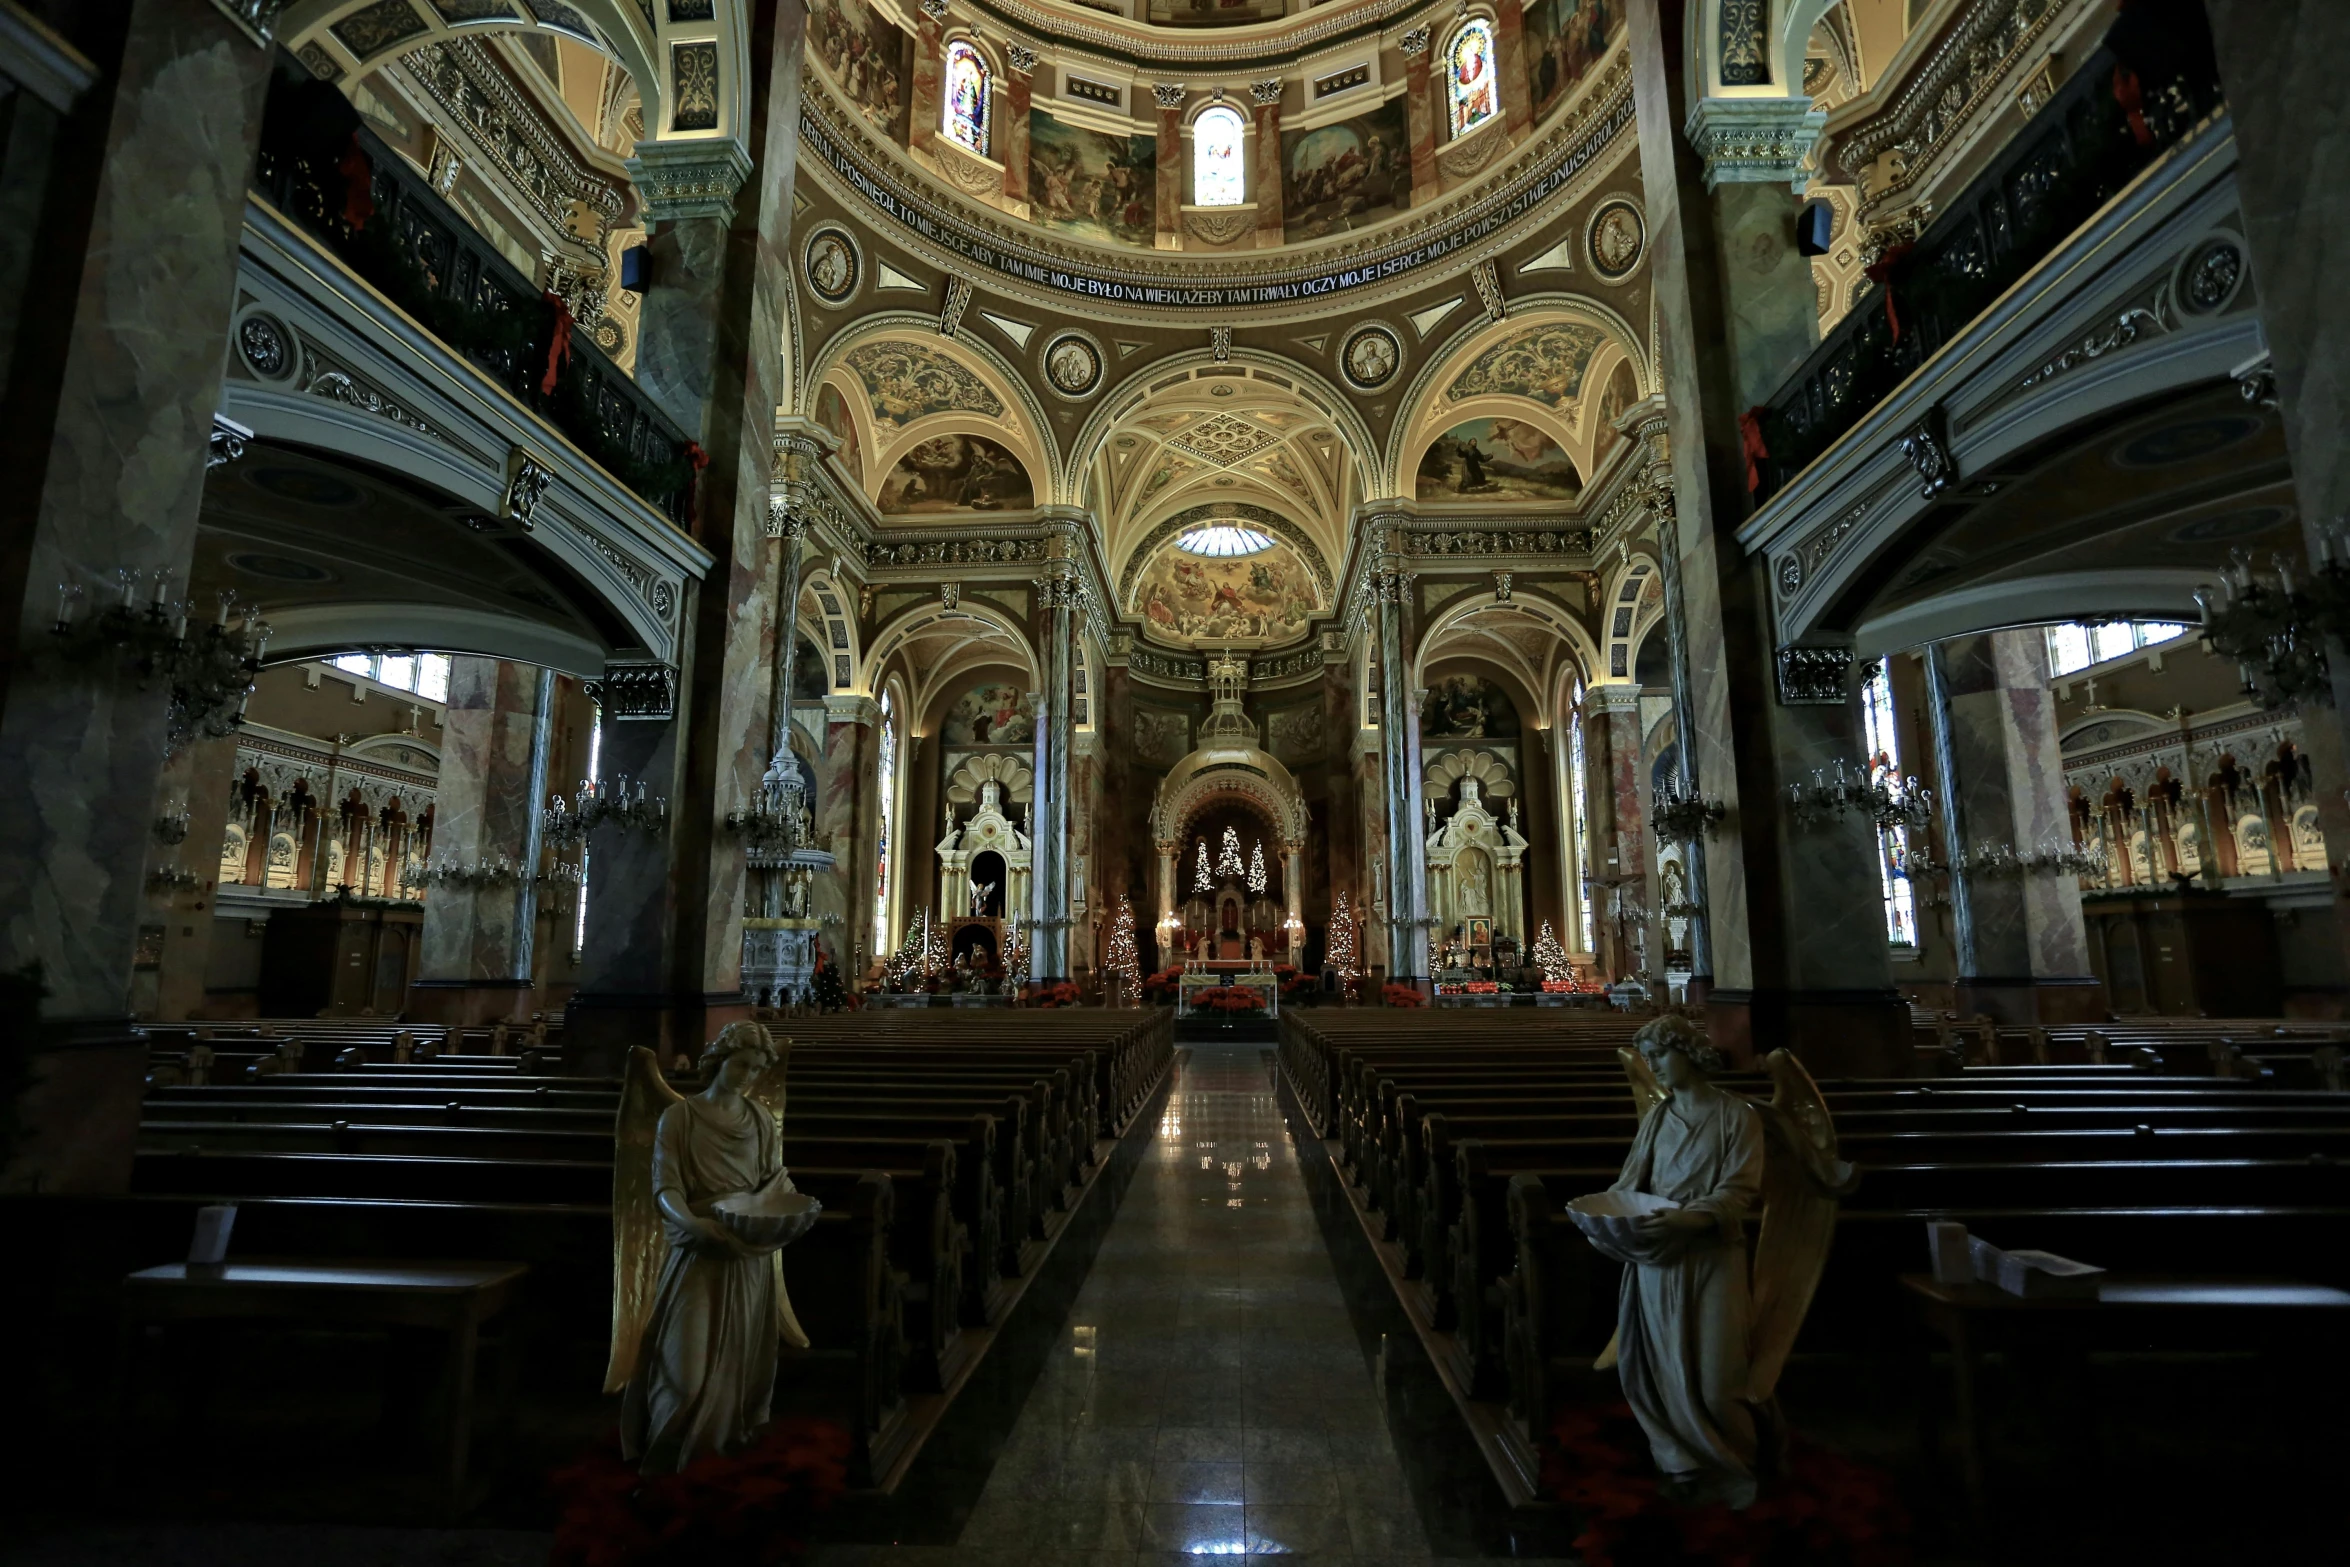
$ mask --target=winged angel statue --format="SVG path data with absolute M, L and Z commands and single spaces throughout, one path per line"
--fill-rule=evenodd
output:
M 624 1391 L 621 1426 L 624 1455 L 650 1474 L 675 1472 L 700 1455 L 739 1447 L 768 1421 L 780 1340 L 808 1347 L 784 1287 L 779 1250 L 813 1225 L 819 1205 L 793 1188 L 781 1157 L 788 1040 L 780 1049 L 762 1025 L 739 1021 L 724 1028 L 700 1059 L 709 1083 L 699 1095 L 684 1096 L 668 1085 L 651 1050 L 630 1051 L 618 1115 L 614 1184 L 614 1312 L 606 1392 Z
M 1814 1080 L 1787 1050 L 1773 1051 L 1763 1063 L 1774 1084 L 1770 1103 L 1758 1105 L 1711 1082 L 1722 1061 L 1686 1020 L 1667 1015 L 1644 1026 L 1622 1058 L 1638 1103 L 1639 1127 L 1621 1174 L 1608 1192 L 1576 1199 L 1569 1210 L 1597 1249 L 1624 1264 L 1617 1331 L 1596 1367 L 1616 1367 L 1628 1401 L 1647 1436 L 1668 1497 L 1745 1507 L 1775 1462 L 1782 1430 L 1774 1398 L 1776 1383 L 1815 1291 L 1833 1234 L 1839 1198 L 1856 1184 L 1852 1167 L 1837 1157 L 1835 1132 Z M 1746 1218 L 1759 1201 L 1763 1215 L 1750 1260 L 1744 1240 Z

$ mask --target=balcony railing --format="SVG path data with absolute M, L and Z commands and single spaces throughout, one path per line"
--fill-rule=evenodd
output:
M 2137 58 L 2135 71 L 2114 46 L 2123 40 L 2118 26 L 1989 166 L 1909 246 L 1890 249 L 1872 270 L 1875 288 L 1861 296 L 1799 370 L 1755 415 L 1766 456 L 1756 458 L 1758 505 L 1828 449 L 2009 289 L 2082 227 L 2130 182 L 2188 136 L 2222 101 L 2218 74 L 2207 35 L 2173 36 L 2160 58 Z
M 313 78 L 299 61 L 281 54 L 271 88 L 254 182 L 258 193 L 355 273 L 640 497 L 689 530 L 694 470 L 692 443 L 542 290 L 507 261 L 394 151 L 367 129 L 339 90 Z

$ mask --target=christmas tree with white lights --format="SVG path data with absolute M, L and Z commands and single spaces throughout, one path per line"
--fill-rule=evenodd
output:
M 1556 984 L 1571 981 L 1574 972 L 1566 952 L 1556 935 L 1549 921 L 1545 920 L 1541 926 L 1533 948 L 1533 958 L 1548 983 Z
M 1212 891 L 1215 885 L 1211 868 L 1206 840 L 1202 837 L 1197 843 L 1197 864 L 1194 891 L 1198 893 L 1204 893 Z
M 1237 830 L 1229 826 L 1224 829 L 1221 850 L 1215 869 L 1219 877 L 1238 879 L 1243 873 Z
M 1355 918 L 1345 891 L 1337 893 L 1337 900 L 1327 927 L 1325 960 L 1328 967 L 1336 970 L 1342 979 L 1350 980 L 1354 977 L 1357 952 L 1357 934 Z
M 1267 872 L 1262 843 L 1260 839 L 1253 845 L 1247 876 L 1247 889 L 1253 894 L 1263 894 L 1267 889 Z
M 1139 998 L 1141 979 L 1135 932 L 1135 919 L 1130 900 L 1122 895 L 1109 933 L 1104 963 L 1105 971 L 1116 978 L 1120 987 L 1120 1000 L 1130 1003 Z

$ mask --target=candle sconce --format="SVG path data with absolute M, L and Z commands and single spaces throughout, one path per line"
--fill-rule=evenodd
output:
M 2255 572 L 2248 551 L 2231 551 L 2232 566 L 2216 583 L 2194 591 L 2204 636 L 2215 650 L 2237 663 L 2244 691 L 2271 709 L 2306 700 L 2332 703 L 2332 688 L 2326 638 L 2350 635 L 2350 547 L 2344 539 L 2346 518 L 2339 518 L 2318 533 L 2314 546 L 2316 568 L 2306 586 L 2296 582 L 2292 562 L 2282 555 L 2273 556 L 2269 575 Z
M 727 831 L 743 837 L 752 851 L 784 853 L 812 846 L 814 839 L 812 817 L 796 772 L 787 775 L 771 770 L 763 781 L 755 803 L 749 810 L 730 811 L 723 824 Z
M 176 846 L 185 841 L 191 829 L 191 816 L 187 807 L 183 804 L 177 811 L 158 816 L 152 824 L 152 836 L 157 843 L 166 846 Z
M 237 626 L 228 624 L 237 604 L 233 592 L 221 593 L 216 623 L 190 635 L 188 603 L 170 598 L 168 572 L 143 573 L 123 567 L 114 573 L 120 600 L 86 613 L 79 612 L 85 593 L 78 584 L 61 583 L 51 642 L 67 663 L 90 667 L 110 659 L 142 684 L 161 678 L 171 687 L 166 742 L 175 753 L 196 739 L 226 737 L 243 724 L 243 707 L 257 677 L 271 628 L 248 606 Z M 141 582 L 152 581 L 152 593 L 143 608 L 137 602 Z
M 167 894 L 183 891 L 191 891 L 201 886 L 202 880 L 197 874 L 182 867 L 174 866 L 150 871 L 146 879 L 147 890 L 152 893 Z
M 639 779 L 631 796 L 627 775 L 616 775 L 607 786 L 583 779 L 570 808 L 559 795 L 552 797 L 543 818 L 546 841 L 563 847 L 581 842 L 591 833 L 602 827 L 657 833 L 665 830 L 668 813 L 666 797 L 648 797 L 646 784 Z
M 426 868 L 404 867 L 400 884 L 409 888 L 453 887 L 473 891 L 517 885 L 531 879 L 515 861 L 502 854 L 494 861 L 477 861 L 469 865 L 451 861 L 445 861 Z
M 1702 833 L 1710 838 L 1729 812 L 1725 803 L 1693 792 L 1685 793 L 1678 778 L 1669 777 L 1655 788 L 1652 799 L 1651 823 L 1660 840 L 1688 842 Z

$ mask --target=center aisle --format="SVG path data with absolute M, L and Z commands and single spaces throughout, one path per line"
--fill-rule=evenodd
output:
M 914 1563 L 1129 1564 L 1215 1556 L 1309 1554 L 1319 1561 L 1428 1561 L 1429 1550 L 1272 1091 L 1261 1045 L 1189 1047 L 1156 1136 L 957 1544 L 951 1547 L 835 1547 L 819 1554 L 817 1567 L 911 1567 Z

